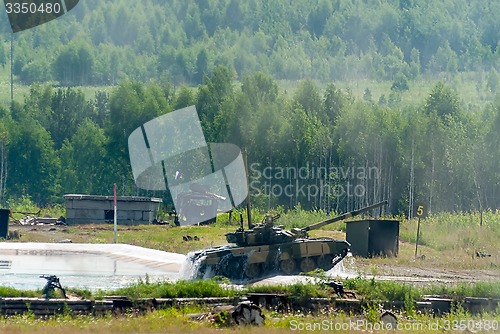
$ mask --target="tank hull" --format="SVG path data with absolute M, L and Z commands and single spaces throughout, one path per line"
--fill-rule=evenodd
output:
M 291 275 L 301 272 L 308 272 L 319 268 L 326 271 L 331 269 L 347 255 L 350 245 L 347 241 L 343 241 L 327 238 L 318 239 L 299 239 L 289 242 L 271 245 L 247 246 L 225 246 L 198 251 L 191 256 L 191 260 L 194 264 L 194 278 L 207 278 L 215 276 L 224 276 L 233 280 L 256 279 L 269 275 L 278 273 L 286 275 Z

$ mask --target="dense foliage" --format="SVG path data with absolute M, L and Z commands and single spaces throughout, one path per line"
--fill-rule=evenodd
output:
M 258 70 L 267 72 L 277 79 L 297 80 L 307 77 L 327 82 L 334 80 L 355 80 L 362 78 L 394 80 L 399 74 L 411 80 L 421 74 L 464 71 L 493 70 L 495 79 L 500 66 L 500 51 L 497 46 L 500 36 L 500 2 L 493 0 L 449 0 L 443 1 L 421 0 L 296 0 L 275 0 L 271 2 L 264 0 L 172 0 L 166 1 L 146 0 L 133 3 L 126 0 L 101 1 L 97 0 L 82 0 L 72 12 L 60 19 L 14 36 L 15 54 L 15 74 L 22 83 L 30 83 L 51 80 L 64 85 L 113 85 L 124 79 L 145 81 L 153 78 L 179 83 L 200 84 L 205 73 L 210 73 L 219 64 L 225 65 L 238 76 Z M 6 63 L 7 43 L 0 43 L 0 66 Z M 7 32 L 9 27 L 5 21 L 0 30 Z M 4 41 L 8 42 L 11 37 L 4 33 Z
M 389 198 L 392 213 L 407 212 L 408 204 L 418 202 L 425 204 L 430 211 L 457 210 L 497 209 L 500 179 L 498 154 L 500 123 L 500 100 L 496 100 L 480 112 L 465 112 L 453 89 L 438 82 L 419 107 L 392 108 L 354 99 L 350 94 L 330 83 L 323 92 L 310 80 L 301 81 L 292 97 L 279 91 L 276 81 L 266 74 L 259 72 L 244 77 L 240 86 L 231 85 L 231 71 L 220 65 L 211 76 L 195 89 L 184 87 L 174 90 L 172 85 L 124 81 L 109 93 L 97 92 L 93 100 L 87 100 L 79 89 L 33 85 L 24 104 L 14 104 L 12 111 L 1 109 L 0 147 L 1 200 L 29 194 L 37 203 L 61 202 L 63 193 L 110 194 L 113 183 L 119 184 L 119 193 L 126 195 L 146 194 L 168 198 L 168 194 L 142 192 L 134 186 L 127 149 L 127 137 L 134 129 L 152 118 L 181 107 L 196 104 L 207 141 L 233 143 L 248 151 L 251 181 L 250 188 L 256 205 L 263 207 L 281 205 L 293 207 L 300 203 L 303 207 L 342 211 Z M 298 170 L 300 174 L 294 175 L 291 170 Z

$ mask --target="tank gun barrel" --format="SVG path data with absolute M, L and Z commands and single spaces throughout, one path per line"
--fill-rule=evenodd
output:
M 350 212 L 319 222 L 305 227 L 301 229 L 302 232 L 306 232 L 311 230 L 318 229 L 326 225 L 339 221 L 352 217 L 359 215 L 363 213 L 383 206 L 388 204 L 387 200 L 380 202 L 364 208 Z

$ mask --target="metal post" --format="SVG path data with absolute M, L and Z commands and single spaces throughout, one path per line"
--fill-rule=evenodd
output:
M 419 241 L 420 227 L 420 217 L 418 218 L 417 233 L 416 237 L 415 254 L 415 258 L 417 257 L 418 245 Z
M 114 243 L 118 242 L 117 241 L 117 205 L 116 188 L 116 182 L 114 185 Z

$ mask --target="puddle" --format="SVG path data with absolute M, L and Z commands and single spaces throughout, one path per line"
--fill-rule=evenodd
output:
M 185 262 L 185 256 L 181 254 L 169 253 L 135 246 L 120 244 L 53 244 L 31 243 L 0 243 L 0 284 L 22 290 L 42 289 L 47 281 L 39 276 L 44 275 L 54 275 L 58 276 L 63 287 L 85 288 L 92 291 L 99 290 L 109 290 L 127 286 L 136 282 L 140 279 L 145 280 L 147 274 L 150 281 L 172 281 L 180 278 L 180 273 Z

